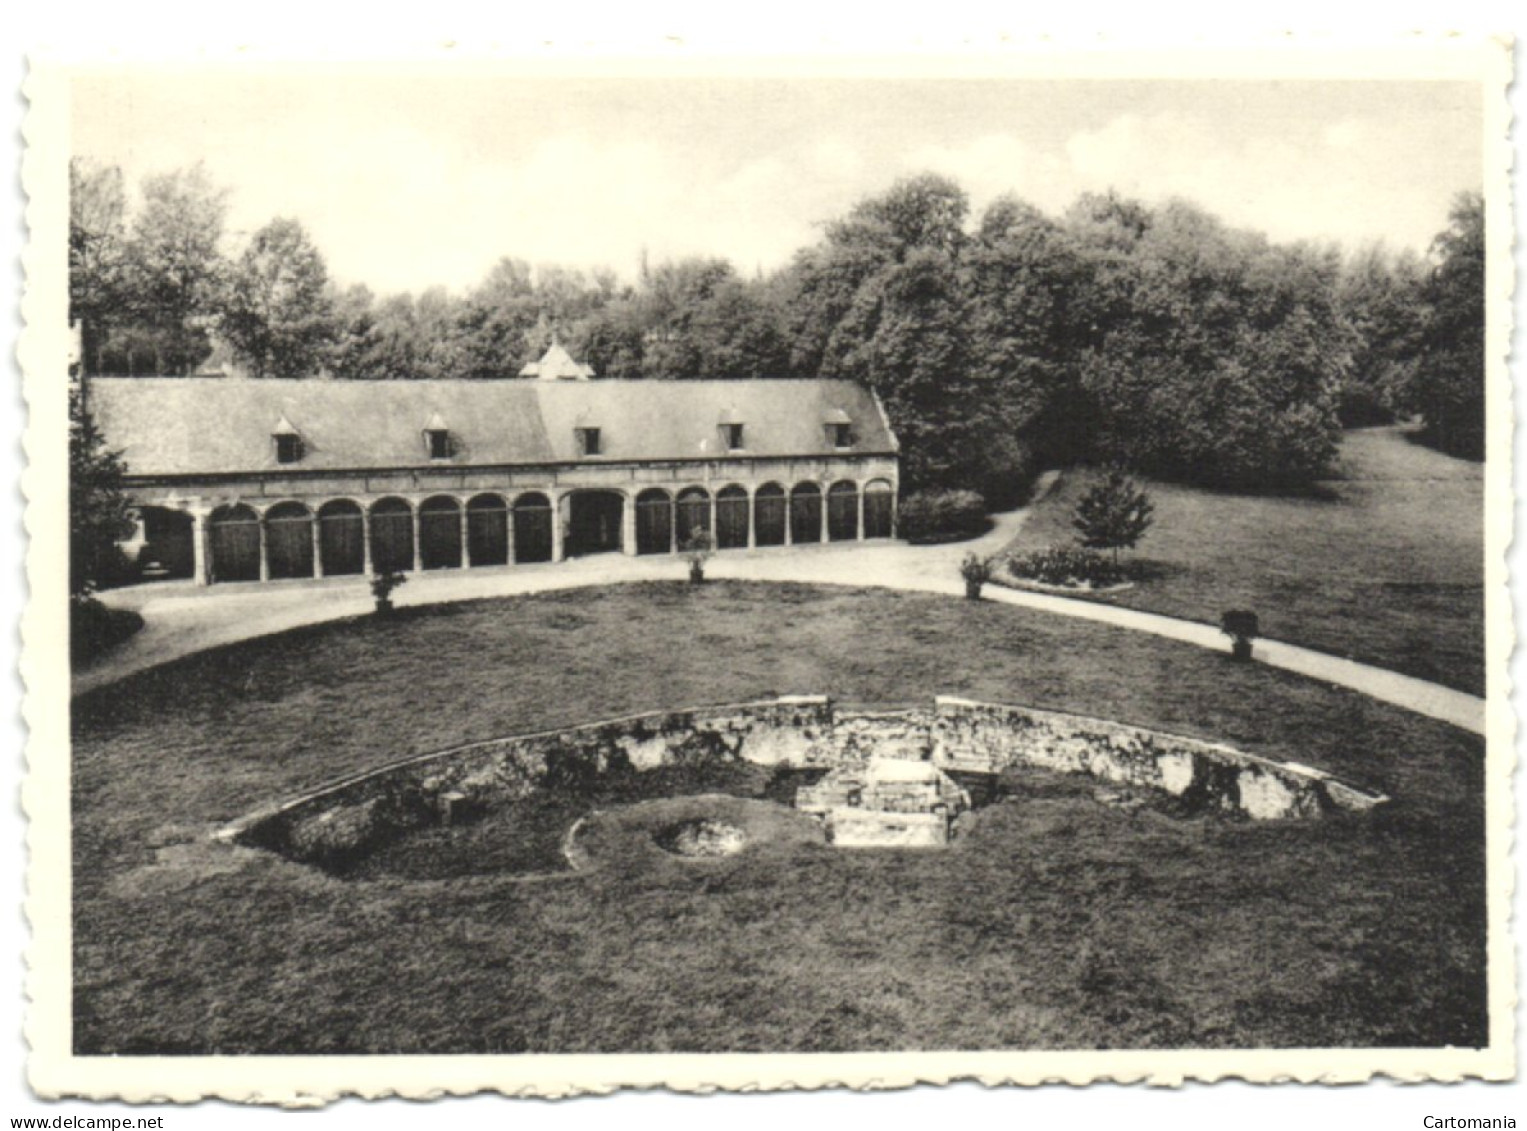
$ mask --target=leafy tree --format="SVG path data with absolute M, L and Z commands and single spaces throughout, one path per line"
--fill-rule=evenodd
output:
M 89 375 L 101 372 L 102 350 L 111 329 L 128 319 L 126 203 L 121 170 L 81 158 L 70 159 L 69 292 L 69 319 L 80 327 L 82 370 Z
M 825 241 L 800 255 L 792 268 L 787 323 L 794 338 L 792 360 L 797 373 L 856 380 L 879 393 L 903 447 L 903 484 L 910 492 L 932 487 L 972 488 L 985 479 L 982 463 L 992 438 L 1003 433 L 1004 423 L 991 401 L 982 399 L 970 367 L 967 346 L 969 303 L 960 264 L 968 202 L 956 183 L 929 173 L 896 183 L 888 192 L 858 203 L 845 218 L 828 226 Z
M 1111 550 L 1117 566 L 1120 548 L 1134 548 L 1153 522 L 1153 506 L 1147 494 L 1119 467 L 1110 468 L 1104 479 L 1089 489 L 1077 504 L 1073 516 L 1073 524 L 1084 546 L 1092 549 Z
M 1272 246 L 1258 234 L 1233 231 L 1193 206 L 1177 201 L 1151 213 L 1116 201 L 1088 199 L 1069 217 L 1091 278 L 1078 306 L 1078 384 L 1087 401 L 1093 453 L 1169 476 L 1197 481 L 1237 484 L 1297 483 L 1321 476 L 1333 458 L 1339 435 L 1337 398 L 1347 362 L 1341 316 L 1334 298 L 1340 260 L 1333 250 Z
M 1414 381 L 1424 307 L 1424 274 L 1421 262 L 1413 253 L 1391 255 L 1375 244 L 1360 250 L 1344 264 L 1338 287 L 1338 301 L 1346 329 L 1351 362 L 1342 385 L 1339 412 L 1342 424 L 1347 427 L 1389 423 L 1404 406 L 1405 395 Z
M 219 328 L 238 358 L 254 377 L 296 378 L 313 375 L 333 337 L 333 312 L 327 291 L 328 279 L 324 261 L 299 221 L 279 217 L 258 230 L 229 275 Z
M 135 528 L 122 485 L 126 468 L 118 453 L 108 449 L 78 389 L 69 390 L 69 418 L 70 594 L 73 601 L 87 601 L 97 588 L 113 579 L 123 564 L 118 543 L 132 535 Z
M 221 306 L 228 266 L 221 250 L 227 206 L 227 190 L 214 186 L 200 162 L 189 168 L 146 178 L 142 184 L 143 206 L 133 225 L 127 250 L 129 283 L 136 297 L 137 325 L 151 334 L 154 372 L 168 375 L 186 375 L 211 352 L 210 330 Z
M 1432 247 L 1434 267 L 1425 286 L 1427 305 L 1418 364 L 1406 403 L 1423 415 L 1427 437 L 1444 451 L 1478 460 L 1484 456 L 1485 369 L 1485 255 L 1484 200 L 1480 193 L 1462 193 L 1455 199 L 1448 228 L 1437 236 Z

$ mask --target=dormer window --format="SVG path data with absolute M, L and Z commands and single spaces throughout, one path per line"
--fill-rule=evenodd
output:
M 599 427 L 584 426 L 577 429 L 580 454 L 585 457 L 597 456 L 601 454 L 601 436 Z
M 298 462 L 303 458 L 304 450 L 301 435 L 283 415 L 277 424 L 272 434 L 277 464 L 290 464 Z
M 434 412 L 425 426 L 423 436 L 427 455 L 432 460 L 445 460 L 450 458 L 452 454 L 451 434 L 449 428 L 439 412 Z
M 721 412 L 718 419 L 718 430 L 722 447 L 728 451 L 737 451 L 744 448 L 744 419 L 736 407 L 728 407 Z
M 853 443 L 852 422 L 847 413 L 840 408 L 833 408 L 824 415 L 823 422 L 828 443 L 834 448 L 841 449 L 852 447 Z

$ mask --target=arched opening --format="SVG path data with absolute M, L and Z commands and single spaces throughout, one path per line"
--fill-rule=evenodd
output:
M 639 493 L 636 502 L 636 534 L 638 554 L 668 554 L 673 549 L 673 503 L 669 494 L 660 488 L 652 488 Z
M 569 518 L 567 556 L 576 556 L 621 551 L 625 498 L 620 492 L 591 490 L 575 492 L 569 496 Z
M 364 517 L 359 505 L 349 500 L 334 500 L 323 505 L 318 512 L 320 565 L 325 576 L 353 575 L 364 572 Z
M 493 493 L 474 496 L 467 504 L 468 561 L 471 566 L 505 565 L 508 561 L 509 544 L 508 537 L 508 509 L 504 498 Z
M 283 502 L 270 508 L 266 513 L 268 576 L 273 579 L 311 578 L 314 574 L 313 516 L 307 507 L 298 502 Z
M 188 512 L 154 506 L 144 506 L 139 509 L 143 541 L 136 558 L 141 577 L 146 581 L 191 578 L 194 573 L 195 554 L 194 545 L 194 521 Z
M 858 489 L 852 481 L 839 481 L 831 486 L 828 495 L 828 536 L 830 541 L 844 541 L 857 539 L 859 533 L 858 504 Z
M 821 542 L 822 497 L 820 487 L 814 483 L 801 483 L 791 491 L 790 519 L 791 525 L 791 541 L 796 544 Z
M 553 540 L 553 520 L 551 504 L 547 496 L 536 491 L 519 496 L 513 504 L 515 559 L 517 563 L 545 562 L 552 560 Z
M 419 529 L 421 566 L 427 570 L 453 568 L 461 568 L 462 562 L 461 506 L 455 498 L 447 496 L 435 496 L 421 503 Z
M 703 488 L 689 487 L 680 492 L 676 505 L 677 538 L 681 546 L 690 540 L 697 530 L 711 532 L 711 506 L 709 494 Z
M 209 546 L 211 562 L 211 580 L 217 582 L 254 581 L 260 578 L 260 525 L 258 516 L 250 507 L 240 504 L 220 507 L 213 511 L 209 519 Z
M 894 531 L 894 493 L 890 483 L 885 480 L 873 480 L 866 486 L 864 494 L 864 538 L 891 538 Z
M 744 548 L 748 545 L 749 507 L 747 492 L 742 486 L 731 485 L 718 492 L 716 500 L 716 525 L 717 547 L 721 549 Z
M 787 500 L 784 488 L 776 483 L 769 483 L 758 488 L 754 496 L 755 545 L 760 546 L 775 546 L 784 545 L 786 540 Z
M 377 501 L 371 508 L 371 552 L 373 569 L 376 573 L 409 571 L 413 568 L 414 544 L 412 509 L 407 501 L 395 496 Z

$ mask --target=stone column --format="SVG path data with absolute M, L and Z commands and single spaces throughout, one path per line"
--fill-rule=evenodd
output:
M 369 508 L 363 505 L 361 509 L 363 522 L 363 574 L 368 577 L 373 575 L 373 568 L 371 544 L 371 513 Z
M 421 518 L 418 503 L 410 502 L 411 513 L 413 552 L 413 572 L 422 572 L 423 568 L 422 557 Z
M 820 486 L 820 541 L 825 544 L 830 541 L 829 532 L 829 516 L 830 512 L 829 501 L 829 484 L 824 481 Z
M 747 501 L 748 509 L 747 542 L 747 549 L 756 549 L 756 487 L 750 485 L 748 489 Z
M 552 562 L 559 562 L 563 560 L 564 542 L 564 521 L 563 516 L 564 506 L 567 496 L 562 493 L 553 493 L 550 498 L 552 506 Z
M 785 510 L 784 521 L 784 546 L 793 546 L 793 486 L 787 484 L 785 488 L 784 501 Z
M 505 510 L 506 562 L 509 566 L 516 564 L 515 526 L 515 517 L 513 503 L 507 492 L 504 496 Z
M 458 518 L 459 534 L 459 541 L 461 548 L 461 555 L 460 560 L 465 568 L 472 566 L 470 540 L 468 536 L 467 511 L 465 502 L 461 502 Z
M 637 551 L 636 536 L 636 524 L 635 495 L 629 492 L 622 492 L 623 503 L 621 545 L 622 553 L 627 556 L 635 556 Z
M 856 540 L 865 541 L 865 495 L 864 484 L 856 482 L 857 504 L 857 523 Z
M 313 510 L 312 533 L 314 576 L 320 579 L 324 577 L 322 558 L 321 535 L 321 524 L 317 509 Z
M 264 512 L 257 512 L 259 540 L 259 580 L 263 582 L 269 581 L 268 534 Z
M 207 542 L 208 534 L 207 526 L 208 512 L 202 508 L 192 508 L 190 512 L 192 519 L 193 577 L 196 586 L 206 586 L 210 583 L 209 558 Z

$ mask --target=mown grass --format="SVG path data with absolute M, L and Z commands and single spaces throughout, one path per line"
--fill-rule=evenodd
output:
M 1224 610 L 1246 607 L 1258 612 L 1262 634 L 1399 671 L 1476 694 L 1484 694 L 1483 501 L 1482 464 L 1452 458 L 1415 443 L 1395 428 L 1348 432 L 1342 448 L 1339 476 L 1302 495 L 1260 495 L 1148 483 L 1156 520 L 1136 552 L 1147 578 L 1128 591 L 1088 598 L 1215 624 Z M 1026 553 L 1075 539 L 1071 515 L 1092 477 L 1070 472 L 1040 504 L 1004 555 Z
M 1311 681 L 1153 638 L 987 603 L 869 590 L 716 583 L 625 586 L 444 606 L 305 629 L 189 658 L 76 699 L 73 717 L 75 1046 L 80 1053 L 428 1052 L 1480 1044 L 1485 1039 L 1482 743 L 1466 733 Z M 564 873 L 528 883 L 519 869 L 378 870 L 371 878 L 340 878 L 257 851 L 209 847 L 199 838 L 219 821 L 358 769 L 451 744 L 644 710 L 809 691 L 862 702 L 920 702 L 939 692 L 1110 716 L 1322 767 L 1395 798 L 1370 817 L 1262 825 L 1119 811 L 1066 782 L 984 810 L 967 838 L 947 852 L 799 850 L 783 855 L 746 853 L 718 865 Z

